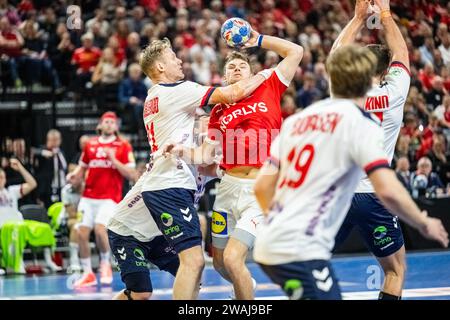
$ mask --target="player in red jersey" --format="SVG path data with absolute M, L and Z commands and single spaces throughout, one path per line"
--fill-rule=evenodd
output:
M 258 225 L 263 218 L 262 212 L 256 201 L 253 190 L 256 175 L 269 154 L 271 142 L 278 133 L 282 122 L 280 101 L 282 95 L 289 85 L 303 56 L 303 47 L 276 37 L 260 35 L 254 31 L 252 37 L 245 47 L 257 46 L 274 51 L 284 58 L 273 71 L 271 75 L 249 96 L 234 104 L 218 104 L 212 109 L 209 124 L 208 136 L 202 146 L 196 149 L 188 149 L 180 146 L 168 145 L 164 151 L 181 156 L 197 164 L 204 163 L 211 164 L 217 145 L 222 147 L 223 157 L 220 167 L 224 172 L 215 201 L 212 220 L 212 231 L 214 251 L 213 260 L 214 267 L 224 278 L 233 283 L 235 299 L 253 299 L 256 284 L 245 264 L 247 255 L 255 240 Z M 248 57 L 244 54 L 234 51 L 227 59 L 225 65 L 225 78 L 228 85 L 252 76 L 252 72 Z
M 135 180 L 135 162 L 131 145 L 118 136 L 118 120 L 116 114 L 112 112 L 106 112 L 101 117 L 98 128 L 100 136 L 92 138 L 86 145 L 81 156 L 78 167 L 67 177 L 67 181 L 75 181 L 85 177 L 85 188 L 78 209 L 84 216 L 78 227 L 81 264 L 84 272 L 82 277 L 73 286 L 78 287 L 83 287 L 97 285 L 97 279 L 92 270 L 91 264 L 89 242 L 90 233 L 94 229 L 97 245 L 100 252 L 100 284 L 112 284 L 112 270 L 110 262 L 110 250 L 106 228 L 107 223 L 114 212 L 116 205 L 122 198 L 123 179 Z

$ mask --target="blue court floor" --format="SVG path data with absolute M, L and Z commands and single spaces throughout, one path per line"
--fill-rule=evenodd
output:
M 112 287 L 99 286 L 80 290 L 72 290 L 72 284 L 76 279 L 77 275 L 56 274 L 41 276 L 16 276 L 0 277 L 0 299 L 54 299 L 58 300 L 75 299 L 89 300 L 94 299 L 110 299 L 117 292 L 123 289 L 119 274 L 115 272 Z M 404 299 L 450 299 L 450 251 L 413 253 L 407 254 L 408 271 L 406 277 L 405 289 L 403 295 Z M 333 265 L 340 281 L 344 299 L 360 300 L 377 299 L 379 285 L 382 283 L 382 273 L 373 257 L 369 256 L 352 256 L 352 257 L 333 258 Z M 203 285 L 199 298 L 204 300 L 217 299 L 229 299 L 229 295 L 231 286 L 216 273 L 212 266 L 208 266 L 205 270 L 203 277 Z M 250 263 L 249 267 L 252 274 L 258 283 L 256 294 L 256 299 L 286 299 L 282 291 L 266 277 L 256 264 Z M 151 275 L 154 288 L 154 293 L 152 299 L 171 299 L 173 278 L 169 274 L 156 270 L 152 270 Z

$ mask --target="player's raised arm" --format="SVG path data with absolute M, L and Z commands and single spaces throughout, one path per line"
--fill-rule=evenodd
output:
M 385 30 L 385 36 L 387 44 L 392 53 L 392 61 L 397 61 L 402 63 L 405 67 L 409 69 L 410 67 L 408 48 L 399 28 L 395 22 L 390 12 L 390 0 L 374 0 L 376 5 L 380 6 L 381 12 L 381 21 L 383 26 Z
M 331 52 L 344 45 L 348 45 L 354 43 L 356 37 L 361 30 L 365 22 L 370 2 L 369 0 L 357 0 L 355 6 L 355 14 L 351 21 L 349 22 L 339 35 L 335 41 L 331 50 Z
M 273 51 L 279 55 L 284 59 L 278 64 L 277 68 L 278 70 L 286 81 L 288 83 L 292 80 L 294 76 L 298 66 L 303 57 L 303 47 L 292 42 L 276 37 L 265 35 L 259 35 L 256 31 L 252 31 L 252 37 L 249 41 L 249 43 L 245 46 L 249 47 L 256 44 L 262 48 Z
M 244 98 L 248 96 L 260 86 L 271 74 L 264 70 L 248 79 L 244 79 L 236 83 L 224 87 L 220 87 L 216 88 L 209 99 L 208 104 L 213 104 L 224 103 L 228 104 L 235 103 Z

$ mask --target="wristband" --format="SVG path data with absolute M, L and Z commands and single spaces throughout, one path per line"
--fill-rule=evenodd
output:
M 260 47 L 261 47 L 262 42 L 263 38 L 263 35 L 260 34 L 258 37 L 257 42 L 257 46 Z
M 382 10 L 380 14 L 381 19 L 386 18 L 387 18 L 391 17 L 391 13 L 389 9 L 384 9 L 386 10 Z

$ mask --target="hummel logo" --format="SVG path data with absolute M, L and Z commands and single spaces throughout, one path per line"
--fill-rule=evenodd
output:
M 192 214 L 190 214 L 190 209 L 188 206 L 185 210 L 181 209 L 179 210 L 181 211 L 183 215 L 183 219 L 189 222 L 192 220 Z

